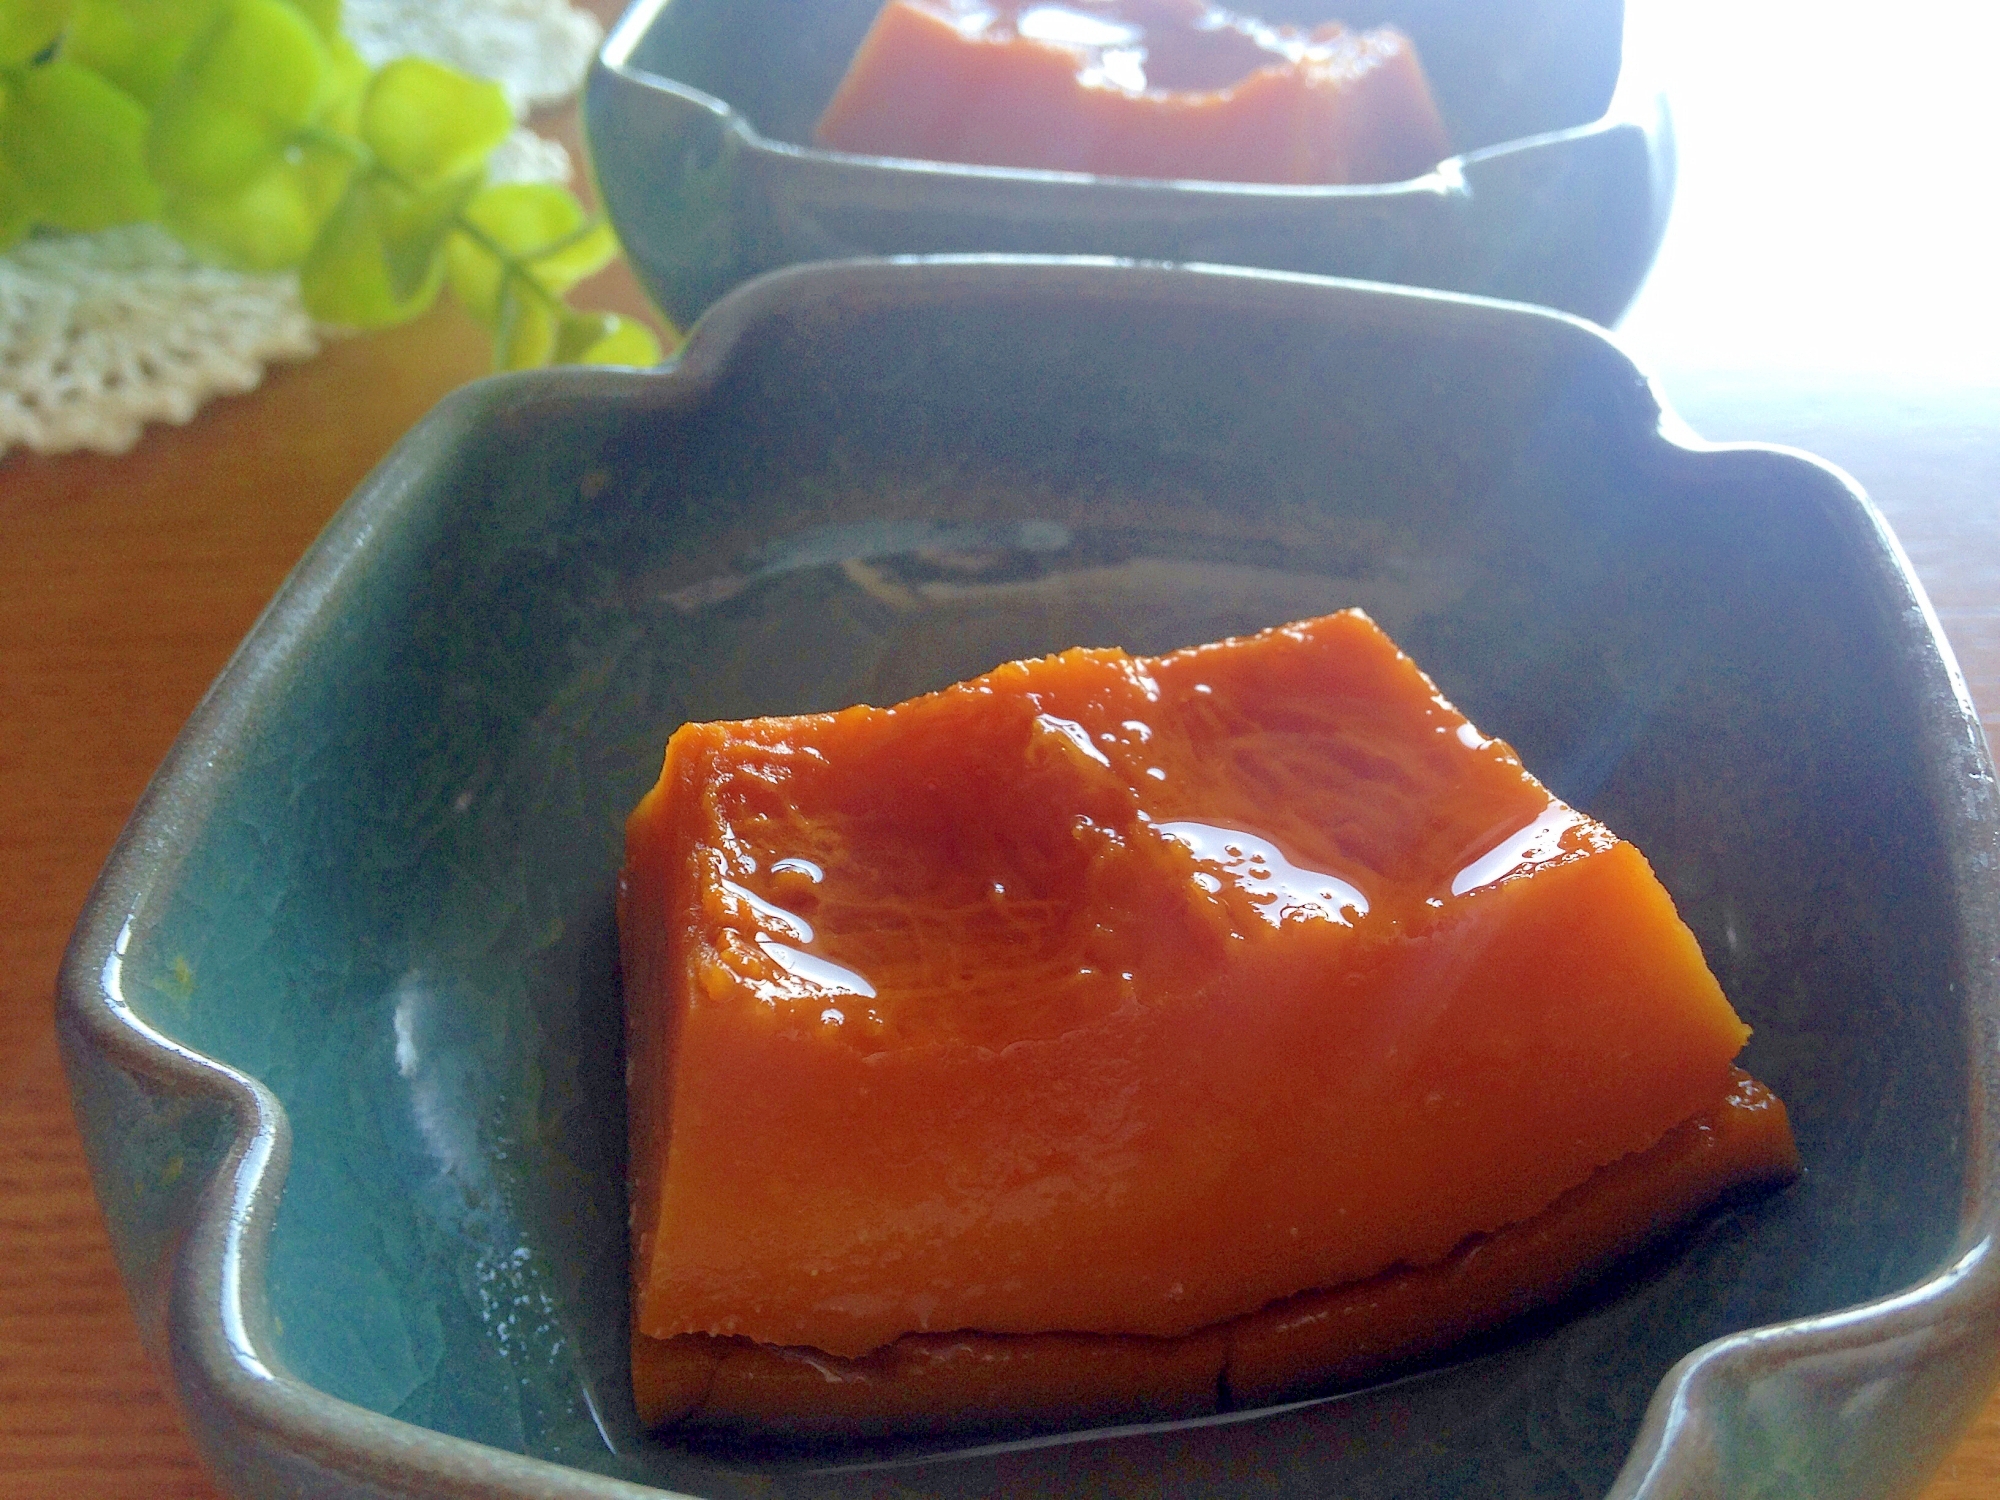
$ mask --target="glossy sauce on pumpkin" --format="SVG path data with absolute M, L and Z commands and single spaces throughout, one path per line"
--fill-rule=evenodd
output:
M 1549 796 L 1503 743 L 1482 737 L 1365 617 L 1353 612 L 1152 659 L 1092 649 L 1019 664 L 898 707 L 682 728 L 671 742 L 661 783 L 632 816 L 621 908 L 631 1043 L 635 1327 L 652 1339 L 696 1333 L 857 1356 L 925 1330 L 1181 1337 L 1301 1292 L 1440 1261 L 1465 1239 L 1531 1218 L 1604 1165 L 1645 1149 L 1722 1096 L 1745 1035 L 1648 866 L 1631 846 Z

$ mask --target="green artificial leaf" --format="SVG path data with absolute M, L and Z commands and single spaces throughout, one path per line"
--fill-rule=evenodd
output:
M 338 80 L 327 49 L 310 22 L 285 0 L 224 0 L 210 26 L 193 41 L 158 97 L 146 157 L 162 184 L 192 193 L 218 195 L 236 192 L 270 167 L 301 129 L 311 123 Z
M 345 38 L 337 37 L 327 46 L 331 72 L 324 105 L 315 123 L 322 129 L 352 139 L 359 139 L 361 106 L 374 70 Z
M 558 342 L 561 308 L 537 288 L 522 285 L 518 278 L 510 278 L 502 288 L 495 331 L 495 367 L 502 370 L 533 368 L 546 365 L 554 358 Z
M 347 188 L 354 171 L 352 160 L 332 151 L 306 150 L 274 163 L 235 193 L 225 195 L 177 195 L 169 198 L 163 217 L 168 228 L 199 252 L 240 270 L 272 271 L 299 265 L 311 250 Z
M 558 293 L 565 292 L 582 280 L 609 265 L 618 255 L 619 245 L 608 221 L 598 218 L 581 225 L 570 234 L 523 253 L 530 272 L 540 284 Z
M 499 294 L 506 272 L 505 262 L 486 243 L 460 232 L 450 236 L 447 243 L 447 283 L 455 299 L 482 324 L 490 329 L 497 324 L 499 313 Z
M 658 364 L 662 356 L 660 345 L 652 330 L 640 321 L 613 313 L 565 311 L 553 357 L 555 362 L 644 366 Z
M 159 196 L 143 165 L 147 112 L 135 99 L 85 66 L 59 59 L 28 69 L 13 79 L 0 120 L 0 150 L 42 223 L 61 230 L 90 231 L 158 216 Z
M 284 141 L 244 111 L 209 110 L 193 99 L 164 97 L 152 120 L 145 147 L 145 160 L 160 182 L 171 190 L 200 195 L 232 195 L 280 160 Z
M 382 166 L 412 188 L 423 188 L 479 171 L 494 148 L 511 132 L 515 120 L 504 94 L 496 84 L 474 79 L 423 58 L 408 57 L 389 62 L 375 74 L 362 101 L 358 133 Z
M 20 241 L 33 228 L 36 216 L 35 204 L 32 196 L 4 158 L 0 158 L 0 249 L 4 249 Z
M 290 0 L 291 4 L 307 18 L 325 41 L 331 43 L 340 37 L 341 0 Z
M 63 57 L 92 68 L 149 107 L 154 105 L 194 39 L 212 24 L 223 0 L 79 0 L 63 48 Z
M 377 179 L 372 185 L 381 206 L 384 251 L 391 285 L 401 291 L 431 283 L 433 299 L 446 273 L 445 247 L 469 196 L 477 187 L 476 180 L 449 181 L 426 190 L 411 192 L 399 184 Z
M 414 316 L 433 304 L 446 276 L 444 246 L 470 185 L 451 184 L 428 193 L 412 193 L 375 175 L 358 178 L 333 212 L 301 267 L 301 290 L 308 311 L 323 322 L 365 328 L 388 326 Z
M 454 296 L 487 325 L 495 324 L 508 261 L 557 297 L 616 257 L 617 244 L 607 224 L 589 219 L 575 197 L 556 184 L 512 183 L 486 187 L 470 200 L 464 212 L 470 232 L 453 237 L 450 249 L 450 284 Z
M 309 20 L 284 0 L 223 0 L 212 20 L 184 56 L 178 81 L 216 105 L 239 107 L 276 126 L 296 126 L 310 119 L 319 102 L 329 63 L 326 46 Z
M 0 67 L 15 67 L 37 58 L 59 38 L 68 22 L 76 0 L 0 0 Z
M 581 311 L 565 307 L 559 319 L 558 332 L 553 358 L 556 363 L 581 362 L 585 353 L 605 339 L 618 315 L 596 311 Z

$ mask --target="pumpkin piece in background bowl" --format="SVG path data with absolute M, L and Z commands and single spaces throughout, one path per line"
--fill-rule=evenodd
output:
M 1480 735 L 1366 617 L 1354 611 L 1151 659 L 1092 649 L 1017 664 L 892 708 L 683 727 L 671 740 L 661 781 L 630 818 L 620 911 L 629 1040 L 636 1388 L 648 1419 L 815 1435 L 1184 1415 L 1390 1366 L 1544 1302 L 1735 1189 L 1787 1179 L 1797 1166 L 1781 1107 L 1731 1065 L 1747 1035 L 1659 883 L 1633 846 L 1551 797 L 1504 744 Z
M 1305 185 L 1392 182 L 1421 175 L 1451 151 L 1412 42 L 1391 27 L 1354 33 L 1334 23 L 1310 31 L 1268 25 L 1197 0 L 1014 0 L 890 0 L 878 15 L 816 129 L 819 144 L 858 153 L 1099 175 Z

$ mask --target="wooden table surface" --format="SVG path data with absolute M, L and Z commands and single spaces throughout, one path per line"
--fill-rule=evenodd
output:
M 56 1056 L 52 992 L 62 946 L 97 868 L 178 728 L 300 552 L 374 462 L 439 396 L 485 368 L 479 335 L 449 311 L 399 330 L 333 344 L 314 361 L 281 369 L 256 393 L 214 404 L 183 429 L 156 428 L 126 456 L 0 459 L 0 996 L 0 1495 L 85 1500 L 214 1496 L 140 1347 L 93 1200 Z M 1918 358 L 1893 346 L 1903 322 L 1884 315 L 1875 353 L 1827 358 L 1785 333 L 1786 283 L 1751 287 L 1726 316 L 1702 286 L 1717 246 L 1744 241 L 1739 207 L 1699 185 L 1730 179 L 1722 134 L 1701 135 L 1699 110 L 1685 128 L 1682 211 L 1658 272 L 1629 323 L 1629 339 L 1697 429 L 1716 438 L 1760 437 L 1811 447 L 1849 468 L 1885 508 L 1939 611 L 1993 739 L 2000 728 L 2000 369 L 1983 366 L 1976 346 L 1961 361 Z M 1927 1500 L 2000 1497 L 2000 1397 L 1995 1399 L 1925 1494 Z M 1961 315 L 1973 343 L 1996 326 L 1989 307 Z M 1767 238 L 1801 233 L 1796 213 L 1767 227 Z

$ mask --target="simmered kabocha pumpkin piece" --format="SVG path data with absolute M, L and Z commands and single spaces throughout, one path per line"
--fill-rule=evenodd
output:
M 1091 649 L 1019 664 L 893 708 L 685 727 L 671 739 L 662 778 L 631 818 L 621 908 L 630 1037 L 635 1334 L 656 1410 L 753 1411 L 784 1383 L 772 1347 L 862 1363 L 940 1392 L 974 1369 L 1039 1413 L 1046 1356 L 1077 1334 L 1116 1340 L 1174 1368 L 1152 1404 L 1177 1408 L 1205 1355 L 1188 1343 L 1296 1297 L 1442 1263 L 1463 1243 L 1533 1220 L 1607 1168 L 1725 1102 L 1746 1033 L 1638 851 L 1542 789 L 1504 744 L 1482 737 L 1363 615 L 1352 612 L 1153 659 Z M 1043 1345 L 959 1345 L 935 1335 L 1044 1336 Z
M 911 1334 L 858 1360 L 698 1334 L 633 1339 L 634 1394 L 647 1425 L 683 1424 L 797 1438 L 831 1438 L 989 1429 L 1073 1427 L 1108 1421 L 1160 1420 L 1263 1405 L 1394 1371 L 1576 1291 L 1629 1255 L 1691 1221 L 1722 1199 L 1779 1187 L 1797 1175 L 1798 1163 L 1784 1107 L 1768 1090 L 1738 1071 L 1722 1101 L 1673 1129 L 1649 1150 L 1611 1163 L 1529 1220 L 1465 1242 L 1441 1262 L 1284 1299 L 1268 1308 L 1175 1338 L 1077 1334 Z
M 1193 0 L 888 0 L 816 128 L 820 143 L 856 152 L 1009 167 L 1076 171 L 1123 176 L 1298 184 L 1388 182 L 1421 175 L 1450 149 L 1414 47 L 1391 27 L 1355 33 L 1332 25 L 1310 33 L 1269 25 Z

